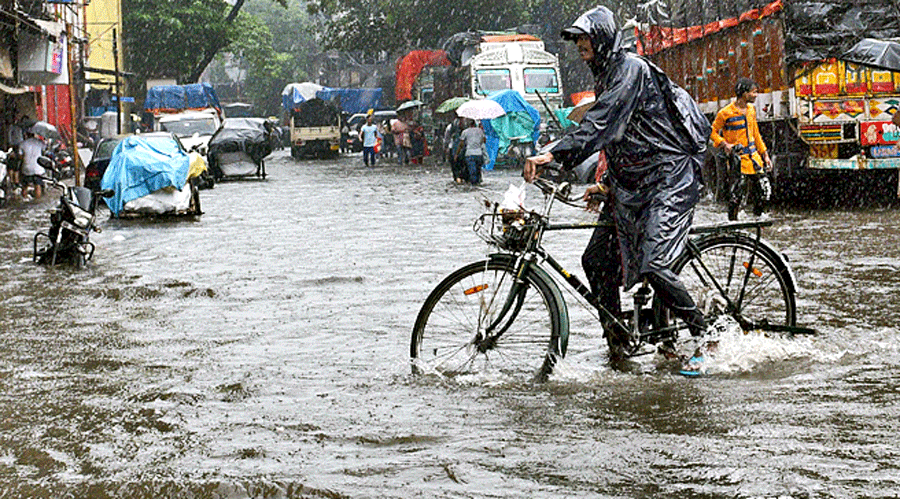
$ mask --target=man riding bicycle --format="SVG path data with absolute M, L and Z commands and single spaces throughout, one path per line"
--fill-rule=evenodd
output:
M 530 182 L 540 175 L 539 166 L 556 160 L 569 170 L 597 151 L 604 150 L 608 161 L 607 181 L 588 187 L 585 196 L 608 191 L 614 227 L 597 227 L 581 260 L 593 292 L 602 306 L 617 316 L 622 312 L 618 286 L 623 283 L 626 289 L 645 280 L 666 306 L 688 326 L 693 336 L 703 335 L 706 326 L 703 315 L 676 274 L 669 268 L 684 249 L 693 217 L 693 209 L 699 198 L 699 174 L 711 126 L 693 100 L 652 63 L 623 49 L 620 44 L 620 33 L 611 11 L 604 7 L 598 7 L 581 15 L 572 25 L 561 32 L 562 38 L 573 41 L 595 77 L 595 103 L 586 113 L 578 128 L 565 135 L 549 152 L 527 158 L 524 169 L 525 179 Z M 602 324 L 611 347 L 611 360 L 623 357 L 623 345 L 616 340 L 628 334 L 613 324 Z

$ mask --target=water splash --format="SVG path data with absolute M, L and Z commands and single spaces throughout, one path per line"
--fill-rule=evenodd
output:
M 714 332 L 709 338 L 701 343 L 699 347 L 704 356 L 701 372 L 705 374 L 734 375 L 766 371 L 774 364 L 801 360 L 812 362 L 833 362 L 842 355 L 839 349 L 823 347 L 824 342 L 814 336 L 796 336 L 760 331 L 744 331 L 735 321 L 720 319 L 711 328 Z M 688 357 L 698 347 L 697 342 L 689 342 L 679 350 Z

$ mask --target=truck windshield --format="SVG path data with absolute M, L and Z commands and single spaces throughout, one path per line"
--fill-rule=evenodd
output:
M 188 137 L 196 133 L 200 135 L 211 135 L 216 132 L 216 125 L 213 118 L 202 118 L 200 119 L 187 119 L 175 121 L 164 122 L 160 124 L 162 129 L 176 134 L 179 137 Z
M 559 88 L 556 70 L 552 68 L 525 68 L 524 73 L 525 89 L 526 93 L 533 93 L 538 92 L 542 94 L 549 93 L 559 93 Z
M 511 89 L 510 69 L 482 69 L 476 71 L 476 92 L 482 95 L 487 95 L 499 90 Z

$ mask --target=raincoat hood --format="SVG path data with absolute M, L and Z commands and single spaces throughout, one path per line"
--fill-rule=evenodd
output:
M 614 18 L 614 14 L 606 7 L 600 6 L 584 13 L 575 20 L 571 26 L 562 30 L 560 36 L 564 39 L 574 41 L 580 36 L 585 34 L 590 38 L 594 54 L 594 60 L 589 62 L 591 69 L 595 76 L 604 74 L 614 56 L 622 51 L 620 32 Z

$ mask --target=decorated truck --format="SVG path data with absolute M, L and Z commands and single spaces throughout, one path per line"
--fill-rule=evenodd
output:
M 900 13 L 892 0 L 825 2 L 778 0 L 773 2 L 735 1 L 729 16 L 720 14 L 726 7 L 718 8 L 702 0 L 685 0 L 680 19 L 660 23 L 642 22 L 634 29 L 636 49 L 656 63 L 699 102 L 710 119 L 734 97 L 734 88 L 738 77 L 749 77 L 759 85 L 759 96 L 755 103 L 761 134 L 773 159 L 776 194 L 789 196 L 810 183 L 861 171 L 876 172 L 884 182 L 895 181 L 900 164 L 899 129 L 890 120 L 900 105 L 900 74 L 874 61 L 864 44 L 900 34 Z M 711 157 L 703 171 L 706 184 L 721 200 L 731 174 L 723 157 Z

